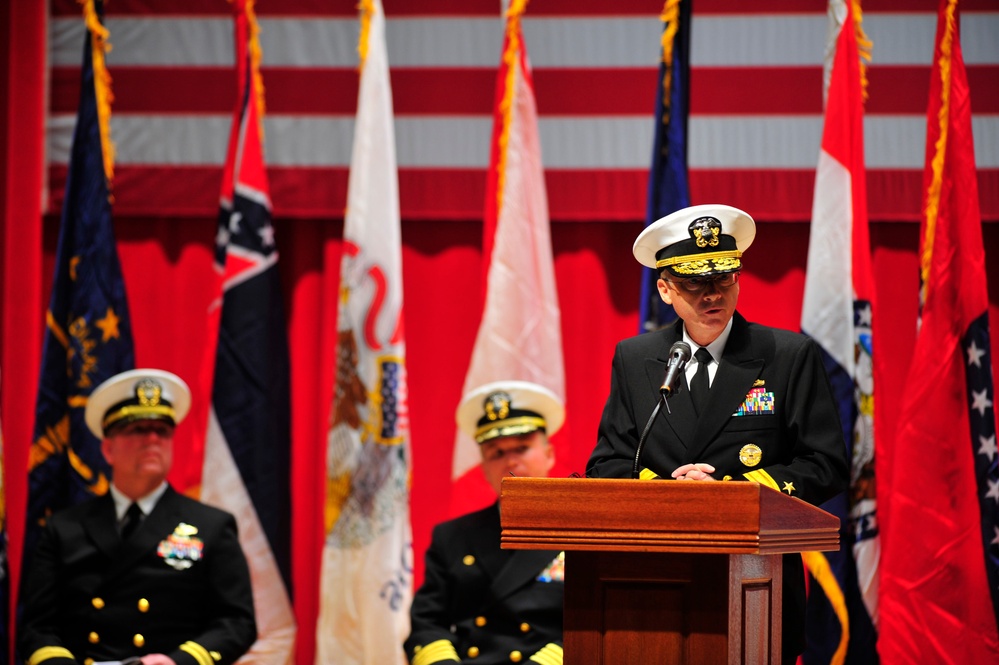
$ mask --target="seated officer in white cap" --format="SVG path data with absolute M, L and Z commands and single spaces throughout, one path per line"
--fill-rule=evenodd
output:
M 415 595 L 411 609 L 412 631 L 404 646 L 411 665 L 468 661 L 483 665 L 523 662 L 557 665 L 562 663 L 563 554 L 551 551 L 503 550 L 500 546 L 501 531 L 498 504 L 436 526 L 426 556 L 425 581 Z M 524 381 L 502 381 L 485 385 L 464 396 L 455 416 L 460 427 L 480 444 L 483 473 L 498 495 L 503 477 L 546 477 L 556 461 L 547 437 L 562 427 L 565 407 L 555 395 L 541 386 Z
M 93 390 L 84 413 L 88 428 L 102 440 L 102 451 L 113 471 L 110 492 L 59 512 L 49 518 L 22 584 L 18 644 L 29 665 L 67 665 L 141 658 L 143 665 L 230 665 L 246 652 L 257 636 L 249 572 L 232 515 L 179 494 L 165 481 L 172 462 L 174 428 L 187 415 L 191 400 L 189 388 L 177 375 L 154 369 L 137 369 L 114 376 Z
M 633 475 L 639 438 L 658 402 L 671 347 L 682 339 L 693 352 L 676 389 L 650 429 L 640 456 L 640 477 L 699 481 L 749 480 L 817 505 L 845 489 L 848 467 L 839 416 L 818 346 L 805 335 L 749 323 L 736 310 L 743 253 L 755 238 L 755 223 L 747 213 L 726 205 L 699 205 L 677 211 L 649 225 L 637 238 L 632 252 L 641 264 L 660 271 L 658 290 L 663 301 L 673 306 L 679 318 L 673 325 L 619 342 L 612 364 L 611 387 L 598 431 L 598 441 L 586 468 L 589 477 L 629 478 Z M 782 658 L 790 664 L 804 648 L 804 581 L 800 555 L 785 556 Z

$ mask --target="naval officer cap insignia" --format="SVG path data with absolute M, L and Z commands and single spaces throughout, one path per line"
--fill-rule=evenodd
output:
M 676 277 L 696 277 L 733 272 L 742 269 L 741 255 L 755 239 L 755 222 L 747 213 L 734 207 L 717 204 L 709 204 L 684 208 L 654 222 L 644 229 L 634 243 L 633 254 L 642 265 L 659 271 L 666 269 Z
M 85 412 L 85 419 L 88 427 L 95 436 L 102 439 L 108 431 L 115 426 L 141 420 L 160 420 L 175 425 L 181 422 L 188 413 L 191 402 L 190 389 L 181 378 L 169 372 L 156 369 L 135 369 L 118 374 L 101 383 L 90 395 Z
M 551 391 L 537 384 L 524 381 L 500 381 L 484 385 L 466 394 L 462 399 L 456 413 L 456 421 L 461 430 L 481 444 L 498 437 L 522 435 L 542 429 L 551 436 L 563 425 L 565 413 L 562 401 Z

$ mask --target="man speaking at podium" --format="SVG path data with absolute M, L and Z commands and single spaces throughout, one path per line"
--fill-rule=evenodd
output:
M 817 345 L 804 335 L 747 322 L 736 310 L 743 253 L 755 239 L 755 223 L 747 213 L 726 205 L 699 205 L 677 211 L 649 225 L 637 238 L 632 251 L 640 264 L 661 271 L 657 285 L 662 300 L 673 306 L 680 319 L 665 328 L 620 341 L 612 363 L 611 386 L 599 426 L 598 441 L 586 468 L 588 477 L 692 480 L 697 481 L 754 481 L 817 506 L 846 488 L 848 468 L 839 417 Z M 784 555 L 783 662 L 792 664 L 804 648 L 804 575 L 800 555 Z M 662 393 L 670 396 L 652 423 Z M 682 357 L 691 359 L 684 368 Z

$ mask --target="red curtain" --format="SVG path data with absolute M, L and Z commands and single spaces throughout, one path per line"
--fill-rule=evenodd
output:
M 41 217 L 44 117 L 45 3 L 14 2 L 0 9 L 0 33 L 10 46 L 0 50 L 3 99 L 0 122 L 3 132 L 2 266 L 0 348 L 0 420 L 4 436 L 4 473 L 12 582 L 18 580 L 26 491 L 27 458 L 31 440 L 40 351 L 58 229 L 57 216 Z M 450 471 L 454 418 L 482 307 L 481 221 L 405 221 L 403 225 L 403 270 L 412 435 L 412 516 L 415 558 L 414 584 L 422 580 L 422 558 L 434 523 L 492 500 L 480 478 L 452 490 Z M 342 220 L 275 219 L 292 354 L 293 449 L 292 453 L 294 604 L 300 627 L 297 663 L 312 665 L 323 521 L 325 434 L 332 389 Z M 630 251 L 641 221 L 555 221 L 552 234 L 562 316 L 567 385 L 567 425 L 555 438 L 558 459 L 555 475 L 584 471 L 609 383 L 610 362 L 616 341 L 636 332 L 639 268 Z M 193 380 L 200 368 L 215 224 L 214 217 L 173 219 L 118 217 L 115 226 L 131 312 L 138 366 L 163 367 Z M 872 221 L 872 235 L 879 308 L 875 315 L 875 355 L 877 366 L 877 438 L 882 442 L 891 440 L 914 341 L 917 294 L 917 224 Z M 739 310 L 751 320 L 798 330 L 809 225 L 760 219 L 759 236 L 747 256 Z M 187 423 L 178 430 L 176 465 L 170 479 L 181 489 L 195 489 L 203 460 L 190 453 L 194 436 L 203 424 Z M 999 269 L 992 260 L 989 264 L 993 349 L 999 346 Z M 985 224 L 986 253 L 999 251 L 999 224 Z

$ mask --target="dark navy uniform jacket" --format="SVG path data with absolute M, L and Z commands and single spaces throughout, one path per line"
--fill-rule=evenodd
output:
M 714 466 L 716 479 L 752 480 L 818 506 L 847 487 L 848 469 L 842 427 L 818 346 L 805 335 L 746 322 L 737 312 L 703 412 L 698 418 L 688 390 L 682 389 L 668 400 L 669 412 L 663 407 L 642 449 L 641 468 L 668 479 L 672 471 L 685 463 L 708 463 Z M 682 338 L 682 320 L 674 325 L 619 342 L 612 365 L 611 389 L 599 427 L 598 442 L 587 465 L 588 477 L 631 478 L 638 439 L 656 405 L 671 345 Z M 784 556 L 784 656 L 802 652 L 804 635 L 804 578 L 800 555 Z
M 117 533 L 114 504 L 110 493 L 56 513 L 50 518 L 28 567 L 21 595 L 23 610 L 18 633 L 19 649 L 30 665 L 64 665 L 94 661 L 115 661 L 151 653 L 164 653 L 180 665 L 230 665 L 249 649 L 257 636 L 249 571 L 238 537 L 234 516 L 184 496 L 169 487 L 126 544 Z
M 553 551 L 508 550 L 500 549 L 501 531 L 498 504 L 438 525 L 433 531 L 431 544 L 426 553 L 425 581 L 415 595 L 411 609 L 412 631 L 405 643 L 405 649 L 412 665 L 459 661 L 484 665 L 517 662 L 561 663 L 563 590 L 561 554 Z

